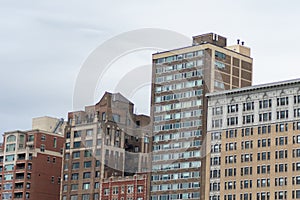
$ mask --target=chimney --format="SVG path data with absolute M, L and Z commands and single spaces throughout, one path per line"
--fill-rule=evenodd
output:
M 237 44 L 241 43 L 240 42 L 240 39 L 237 39 Z
M 244 41 L 243 42 L 242 40 L 241 45 L 244 46 Z

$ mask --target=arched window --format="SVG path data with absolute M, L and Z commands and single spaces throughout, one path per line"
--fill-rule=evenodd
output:
M 16 140 L 16 136 L 12 135 L 11 135 L 7 137 L 7 142 L 15 142 Z

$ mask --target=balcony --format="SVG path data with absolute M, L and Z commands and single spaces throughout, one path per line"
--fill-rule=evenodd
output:
M 18 190 L 23 190 L 24 186 L 24 185 L 23 181 L 22 183 L 15 183 L 14 191 L 15 189 L 15 191 Z
M 17 161 L 24 160 L 25 160 L 26 156 L 25 152 L 24 154 L 18 154 L 17 157 Z
M 18 171 L 26 169 L 25 168 L 25 163 L 17 163 L 16 166 L 16 170 Z
M 16 181 L 20 180 L 24 180 L 24 173 L 16 173 L 16 178 L 15 176 Z
M 14 199 L 21 199 L 19 200 L 23 199 L 23 192 L 16 192 L 18 193 L 14 193 Z

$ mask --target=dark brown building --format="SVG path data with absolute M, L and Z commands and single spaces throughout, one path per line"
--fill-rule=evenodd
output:
M 4 135 L 4 140 L 0 154 L 0 191 L 1 199 L 11 199 L 52 200 L 57 200 L 59 199 L 61 176 L 62 157 L 64 142 L 64 138 L 62 134 L 55 133 L 42 130 L 31 130 L 29 131 L 20 131 L 6 132 Z M 62 121 L 57 120 L 57 124 L 53 127 L 56 131 L 59 126 L 64 125 Z
M 150 150 L 149 139 L 149 129 L 150 117 L 143 115 L 138 115 L 134 114 L 134 104 L 119 93 L 113 94 L 106 92 L 99 102 L 95 105 L 86 107 L 85 111 L 71 112 L 68 116 L 68 123 L 65 136 L 66 140 L 63 169 L 63 179 L 61 193 L 62 200 L 95 200 L 102 199 L 101 187 L 102 180 L 112 177 L 121 177 L 128 176 L 143 172 L 147 172 L 149 169 L 148 154 Z
M 227 38 L 212 33 L 193 37 L 193 44 L 187 47 L 153 54 L 152 85 L 151 112 L 153 123 L 153 145 L 151 188 L 151 200 L 158 200 L 181 199 L 207 199 L 210 197 L 205 197 L 204 187 L 205 183 L 205 151 L 202 147 L 206 138 L 206 118 L 207 108 L 205 94 L 209 92 L 219 91 L 250 86 L 252 83 L 252 59 L 250 56 L 250 49 L 244 46 L 244 42 L 231 46 L 227 46 Z

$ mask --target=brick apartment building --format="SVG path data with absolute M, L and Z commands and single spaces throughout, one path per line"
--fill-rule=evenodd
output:
M 244 87 L 252 85 L 252 59 L 250 56 L 250 49 L 242 42 L 232 46 L 227 46 L 227 38 L 211 33 L 193 37 L 193 45 L 173 50 L 153 54 L 151 110 L 151 114 L 153 122 L 153 155 L 152 162 L 151 195 L 151 200 L 186 199 L 206 199 L 204 190 L 206 169 L 205 160 L 201 154 L 202 144 L 206 136 L 206 117 L 207 107 L 205 94 L 212 92 Z
M 3 142 L 0 154 L 0 198 L 4 200 L 12 199 L 49 200 L 59 199 L 61 175 L 62 157 L 64 142 L 64 138 L 62 133 L 63 129 L 63 121 L 57 119 L 46 117 L 33 119 L 33 130 L 25 131 L 15 131 L 3 133 Z
M 148 158 L 151 146 L 150 147 L 149 128 L 150 118 L 147 116 L 134 114 L 134 104 L 119 93 L 114 94 L 106 92 L 98 103 L 94 105 L 86 107 L 84 111 L 69 112 L 68 117 L 68 123 L 65 135 L 66 142 L 65 147 L 64 160 L 62 172 L 63 176 L 61 192 L 61 200 L 95 200 L 107 198 L 102 196 L 102 181 L 112 177 L 121 177 L 119 179 L 139 173 L 144 172 L 148 172 L 150 163 Z
M 117 177 L 115 178 L 113 177 L 103 180 L 102 185 L 102 200 L 147 200 L 148 198 L 147 194 L 149 194 L 147 190 L 148 186 L 148 175 L 146 174 L 140 174 L 138 175 L 122 177 Z
M 207 163 L 206 184 L 206 191 L 209 193 L 207 199 L 214 200 L 263 200 L 300 199 L 300 91 L 300 79 L 266 84 L 227 91 L 207 94 L 208 102 L 207 159 Z

